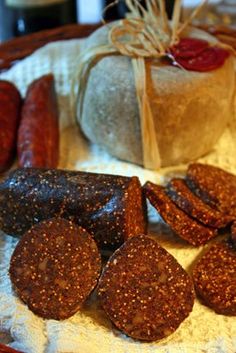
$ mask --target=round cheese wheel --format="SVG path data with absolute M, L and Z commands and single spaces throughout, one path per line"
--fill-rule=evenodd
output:
M 147 72 L 148 90 L 154 120 L 155 132 L 161 159 L 161 167 L 174 165 L 191 161 L 209 152 L 222 134 L 227 124 L 233 117 L 233 100 L 235 87 L 234 66 L 234 59 L 231 55 L 220 68 L 209 72 L 197 72 L 184 70 L 167 64 L 163 65 L 156 60 L 147 60 L 146 68 Z M 82 130 L 89 140 L 104 147 L 111 154 L 123 160 L 138 164 L 143 166 L 143 150 L 139 111 L 136 92 L 133 68 L 130 58 L 122 55 L 112 55 L 100 59 L 92 68 L 87 82 L 83 104 L 82 117 L 77 113 Z M 108 43 L 108 34 L 110 27 L 115 24 L 109 24 L 97 30 L 87 40 L 86 47 L 91 48 Z M 191 28 L 183 35 L 207 40 L 210 43 L 216 44 L 217 40 L 206 32 Z

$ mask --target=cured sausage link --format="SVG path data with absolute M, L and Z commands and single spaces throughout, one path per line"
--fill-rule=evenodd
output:
M 58 216 L 71 220 L 84 228 L 95 237 L 95 239 L 100 246 L 106 248 L 117 247 L 124 242 L 127 238 L 140 233 L 145 233 L 147 225 L 146 218 L 146 203 L 138 177 L 127 177 L 112 175 L 90 173 L 74 171 L 67 171 L 52 169 L 43 169 L 23 168 L 11 172 L 0 185 L 0 228 L 8 234 L 17 235 L 22 235 L 35 224 L 41 221 Z
M 0 80 L 0 172 L 4 171 L 9 167 L 12 162 L 14 157 L 14 153 L 16 149 L 17 129 L 19 124 L 20 116 L 21 96 L 17 89 L 11 82 Z
M 58 109 L 54 82 L 54 78 L 52 74 L 48 74 L 36 80 L 29 86 L 24 104 L 22 110 L 22 115 L 18 135 L 18 139 L 17 148 L 19 164 L 19 167 L 56 168 L 58 164 L 59 154 L 59 132 Z
M 23 353 L 21 352 L 16 350 L 8 346 L 4 345 L 0 343 L 0 353 Z

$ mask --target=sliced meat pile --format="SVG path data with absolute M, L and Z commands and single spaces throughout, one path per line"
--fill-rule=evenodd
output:
M 154 240 L 146 236 L 141 235 L 136 237 L 131 238 L 114 253 L 109 260 L 104 269 L 98 285 L 98 294 L 102 305 L 105 311 L 114 324 L 118 328 L 129 336 L 140 340 L 153 341 L 166 337 L 175 331 L 192 310 L 194 299 L 194 293 L 192 281 L 189 276 L 185 271 L 171 255 Z
M 144 192 L 151 203 L 157 210 L 163 219 L 171 228 L 176 234 L 194 246 L 204 245 L 218 234 L 218 229 L 222 229 L 231 224 L 236 217 L 236 176 L 226 172 L 217 167 L 196 163 L 190 165 L 187 171 L 186 179 L 173 179 L 164 187 L 148 182 L 144 185 Z
M 213 244 L 197 263 L 193 271 L 193 277 L 195 288 L 197 293 L 206 305 L 213 309 L 216 313 L 226 315 L 236 315 L 236 250 L 229 241 L 222 242 Z
M 59 320 L 68 318 L 78 311 L 96 285 L 101 269 L 101 259 L 95 242 L 91 236 L 83 229 L 69 221 L 58 218 L 39 223 L 26 232 L 17 245 L 11 259 L 9 274 L 15 290 L 18 295 L 28 306 L 33 312 L 46 319 L 54 319 Z

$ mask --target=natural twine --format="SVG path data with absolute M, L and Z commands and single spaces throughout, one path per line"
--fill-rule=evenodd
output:
M 146 58 L 158 58 L 167 57 L 174 61 L 169 51 L 170 47 L 178 42 L 181 34 L 183 31 L 197 15 L 207 1 L 208 0 L 202 0 L 201 4 L 197 7 L 186 21 L 181 25 L 180 18 L 182 0 L 175 0 L 175 4 L 173 12 L 172 21 L 168 21 L 165 5 L 165 0 L 145 0 L 146 4 L 146 9 L 140 4 L 139 0 L 124 0 L 129 10 L 128 18 L 120 21 L 112 27 L 109 33 L 109 44 L 87 49 L 79 58 L 79 64 L 77 73 L 73 85 L 74 96 L 73 102 L 78 109 L 79 119 L 81 122 L 83 114 L 83 104 L 86 87 L 90 72 L 92 68 L 98 61 L 107 56 L 116 55 L 123 55 L 131 58 L 134 73 L 137 99 L 139 108 L 142 139 L 143 159 L 143 164 L 145 168 L 154 170 L 161 167 L 161 161 L 153 116 L 149 99 L 147 86 L 148 84 L 146 68 Z M 113 3 L 117 4 L 117 0 Z

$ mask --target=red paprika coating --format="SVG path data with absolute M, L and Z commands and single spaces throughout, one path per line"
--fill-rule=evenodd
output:
M 18 90 L 11 82 L 0 80 L 0 172 L 4 171 L 10 166 L 13 161 L 16 148 L 17 133 L 20 117 L 21 98 L 20 94 Z
M 28 167 L 57 168 L 59 157 L 59 128 L 58 109 L 54 82 L 54 78 L 52 74 L 48 74 L 36 80 L 29 86 L 24 104 L 22 110 L 22 115 L 18 135 L 17 149 L 19 164 L 20 167 Z

